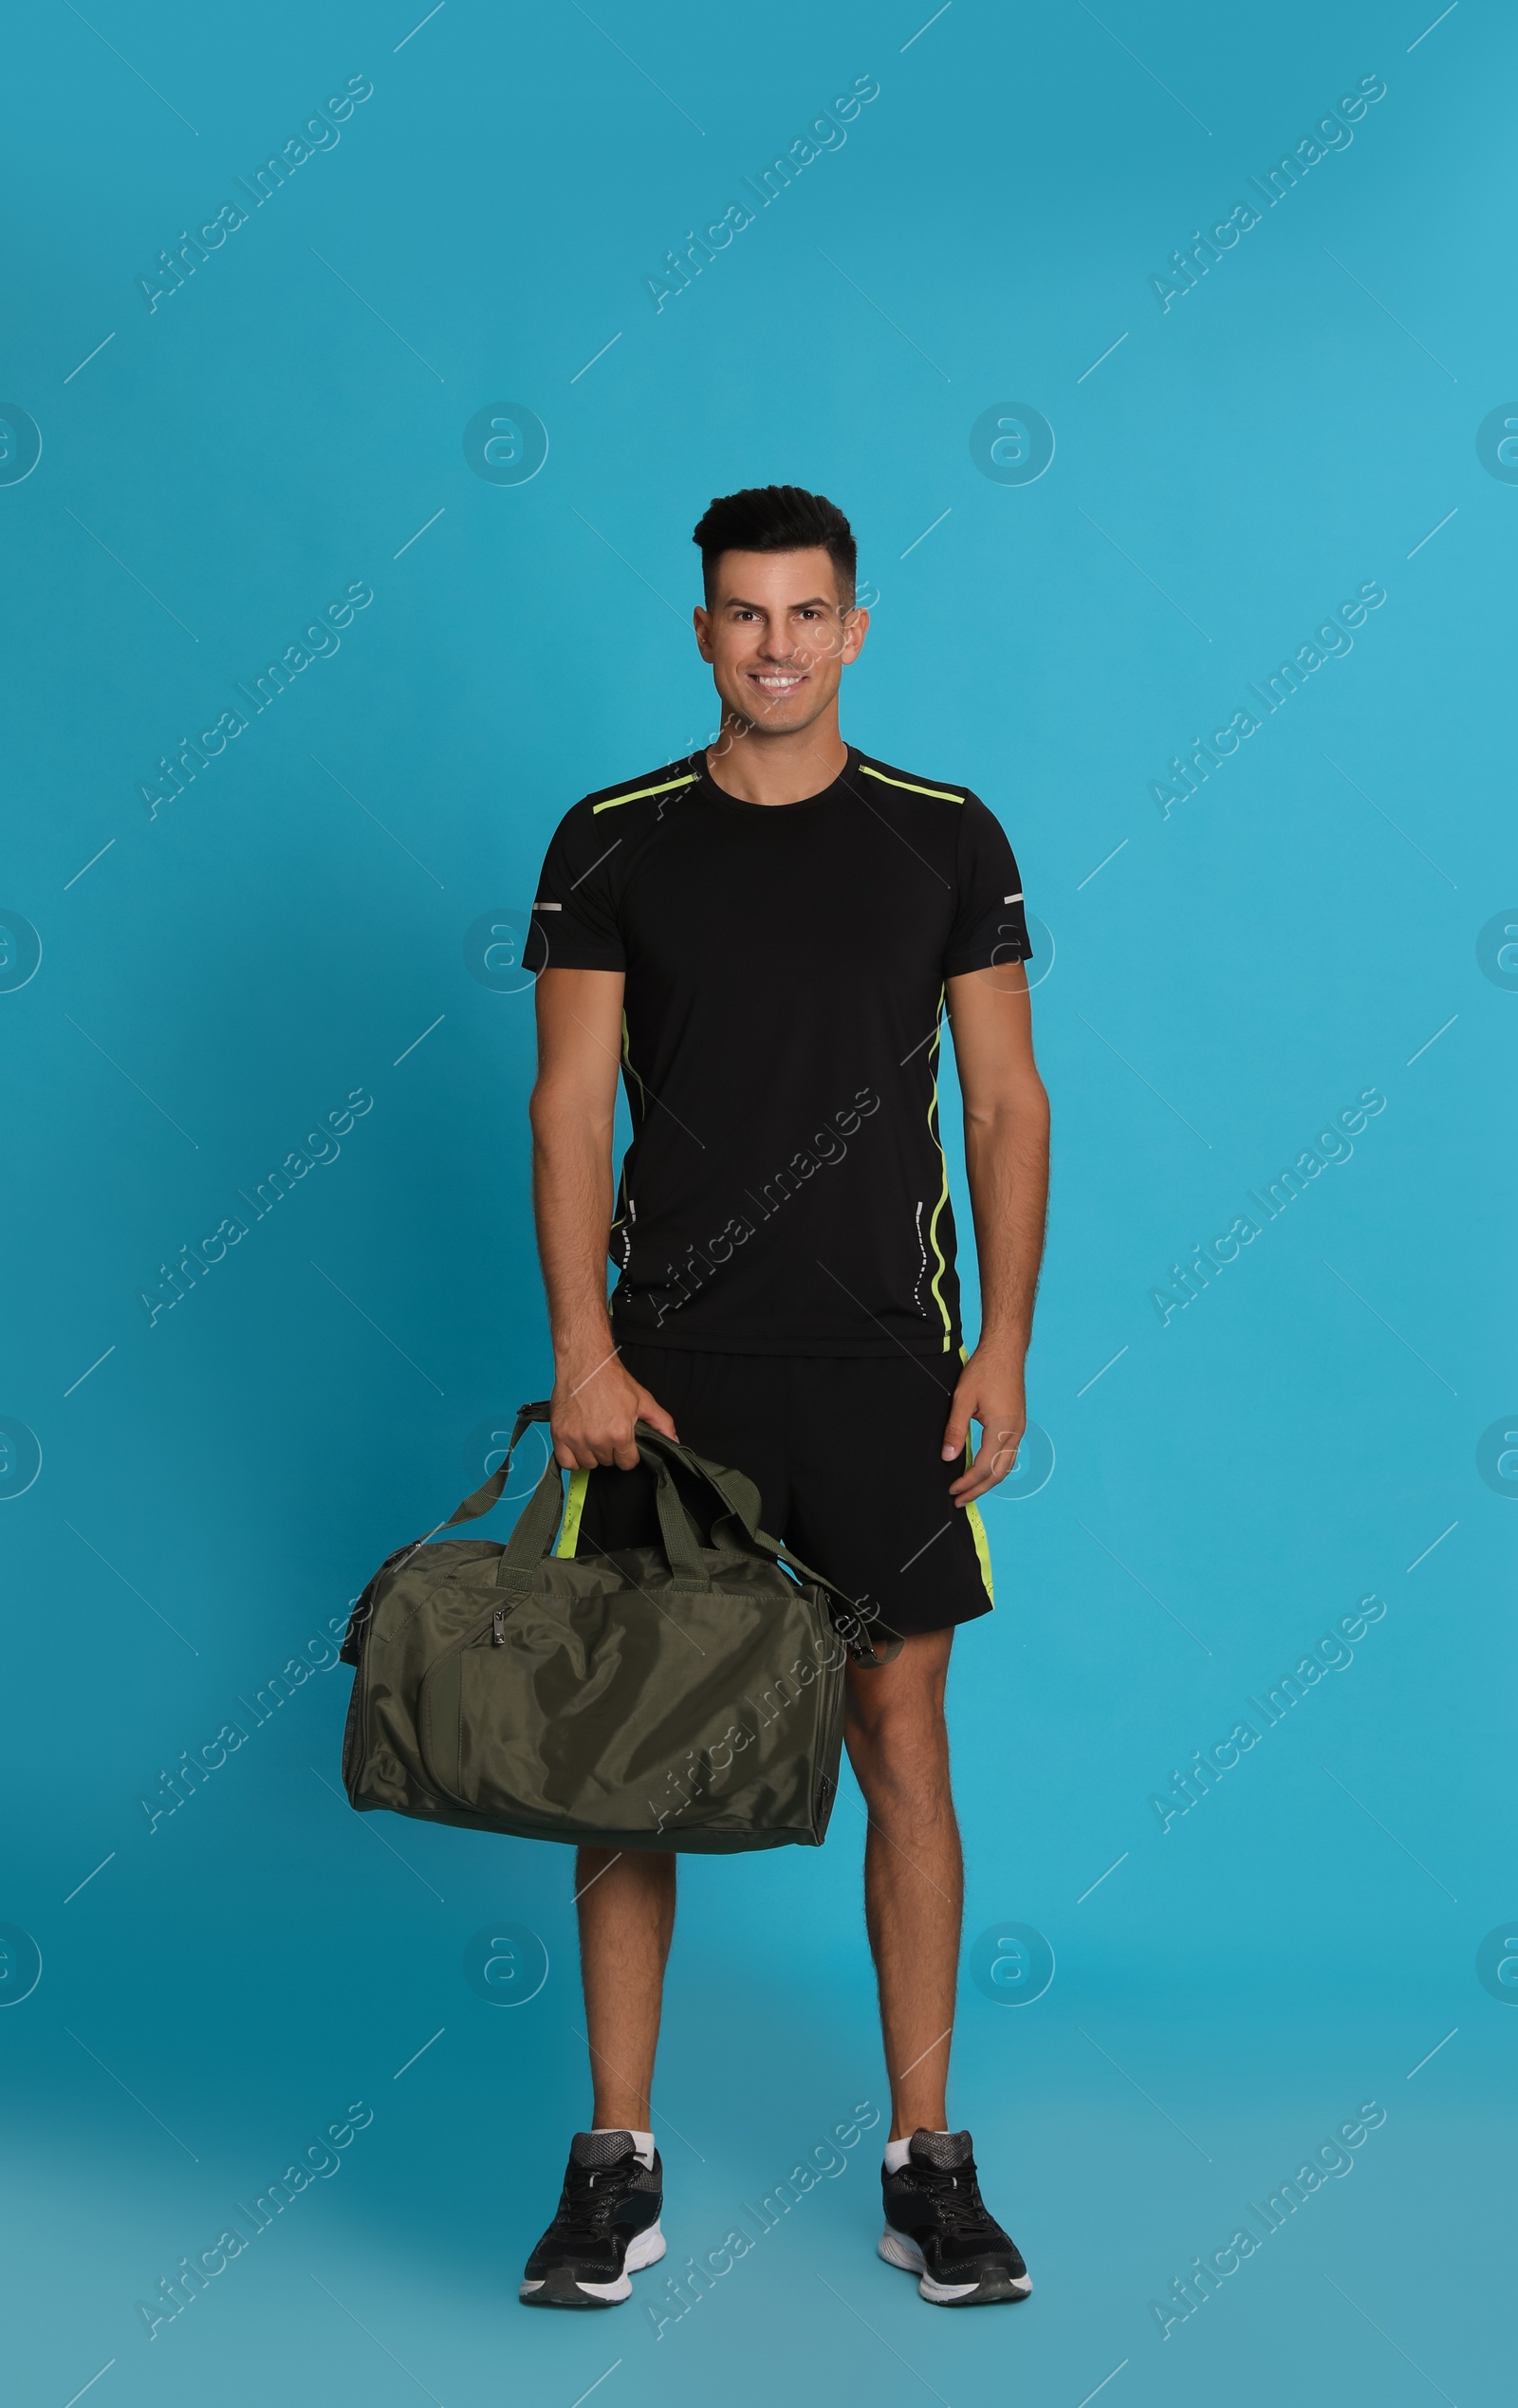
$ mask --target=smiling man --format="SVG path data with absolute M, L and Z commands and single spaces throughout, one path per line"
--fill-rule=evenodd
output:
M 868 1809 L 864 1896 L 893 2104 L 879 2255 L 917 2275 L 924 2299 L 952 2306 L 1016 2301 L 1030 2289 L 1023 2259 L 981 2198 L 969 2132 L 950 2129 L 945 2106 L 963 1887 L 943 1707 L 953 1631 L 991 1610 L 989 1549 L 975 1501 L 1010 1470 L 1025 1425 L 1024 1365 L 1044 1233 L 1048 1106 L 1032 1057 L 1022 880 L 1002 826 L 969 788 L 861 752 L 839 732 L 839 686 L 865 640 L 869 614 L 855 605 L 855 541 L 840 509 L 802 489 L 771 486 L 715 500 L 696 528 L 706 594 L 694 626 L 723 707 L 713 746 L 584 798 L 563 820 L 548 848 L 533 918 L 540 1063 L 532 1102 L 535 1211 L 555 1359 L 551 1427 L 556 1460 L 572 1473 L 559 1552 L 658 1543 L 651 1483 L 633 1436 L 638 1417 L 755 1480 L 768 1528 L 904 1642 L 883 1669 L 848 1668 L 846 1746 Z M 558 2213 L 529 2259 L 520 2296 L 529 2304 L 598 2308 L 630 2294 L 630 2274 L 664 2254 L 650 2095 L 675 1899 L 674 1855 L 583 1849 L 576 1879 L 594 2103 L 591 2129 L 575 2135 Z M 938 1048 L 945 1009 L 953 1030 L 982 1290 L 980 1340 L 967 1358 L 961 1340 L 954 1228 L 938 1125 Z M 634 1131 L 614 1192 L 612 1139 L 620 1067 Z

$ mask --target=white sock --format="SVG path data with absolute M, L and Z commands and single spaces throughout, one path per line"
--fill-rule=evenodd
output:
M 632 2130 L 631 2135 L 636 2152 L 646 2168 L 652 2170 L 656 2148 L 655 2138 L 651 2131 Z M 592 2131 L 604 2131 L 627 2128 L 623 2127 L 592 2127 Z
M 897 2139 L 888 2139 L 885 2145 L 883 2163 L 885 2172 L 891 2174 L 900 2170 L 909 2162 L 911 2136 Z

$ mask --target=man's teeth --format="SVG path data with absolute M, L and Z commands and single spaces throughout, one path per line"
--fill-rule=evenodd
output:
M 801 682 L 800 676 L 761 676 L 755 680 L 763 686 L 775 690 L 784 690 Z

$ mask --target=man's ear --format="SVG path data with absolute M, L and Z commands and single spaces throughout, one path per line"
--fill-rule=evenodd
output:
M 710 636 L 710 614 L 704 606 L 696 605 L 693 611 L 693 626 L 699 652 L 704 659 L 710 661 L 712 658 Z

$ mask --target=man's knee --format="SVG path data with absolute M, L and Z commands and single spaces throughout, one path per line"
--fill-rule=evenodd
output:
M 952 1631 L 919 1634 L 905 1639 L 900 1655 L 889 1665 L 870 1670 L 849 1665 L 845 1707 L 850 1732 L 873 1743 L 879 1733 L 882 1743 L 895 1750 L 935 1734 L 941 1740 L 944 1728 L 944 1693 Z
M 951 1801 L 948 1739 L 940 1688 L 929 1683 L 898 1691 L 894 1696 L 851 1700 L 847 1734 L 851 1761 L 873 1812 L 879 1814 L 898 1805 L 917 1818 L 947 1807 Z

